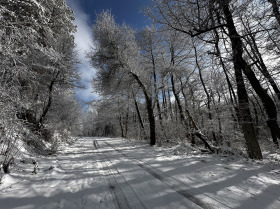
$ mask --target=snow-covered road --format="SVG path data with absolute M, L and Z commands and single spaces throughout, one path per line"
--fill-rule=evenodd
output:
M 252 163 L 245 164 L 238 161 L 230 161 L 226 158 L 222 159 L 218 156 L 191 156 L 179 157 L 175 155 L 170 155 L 164 150 L 156 152 L 153 148 L 137 144 L 121 139 L 99 138 L 81 138 L 74 144 L 61 150 L 58 156 L 39 159 L 39 173 L 31 176 L 27 171 L 20 172 L 5 177 L 11 184 L 0 187 L 0 209 L 18 208 L 23 209 L 50 209 L 54 208 L 77 209 L 96 209 L 101 208 L 108 209 L 145 208 L 149 209 L 158 208 L 166 209 L 191 208 L 229 208 L 280 209 L 280 180 L 279 165 L 272 165 Z M 26 172 L 26 175 L 21 174 Z

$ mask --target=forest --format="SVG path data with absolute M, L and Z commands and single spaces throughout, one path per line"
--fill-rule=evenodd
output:
M 275 0 L 228 0 L 224 1 L 214 0 L 205 1 L 195 0 L 156 0 L 143 12 L 153 20 L 153 24 L 139 31 L 125 24 L 118 25 L 110 11 L 105 11 L 97 16 L 96 22 L 93 26 L 93 43 L 95 47 L 89 54 L 92 65 L 97 69 L 97 75 L 92 84 L 102 99 L 92 102 L 92 111 L 88 112 L 85 118 L 83 133 L 89 136 L 120 136 L 126 138 L 148 139 L 151 145 L 161 145 L 167 142 L 184 141 L 194 146 L 204 147 L 212 153 L 221 152 L 221 147 L 225 146 L 240 150 L 253 159 L 262 159 L 262 148 L 277 152 L 280 137 L 279 120 L 280 91 L 279 86 L 279 27 L 280 21 L 279 2 Z
M 238 151 L 252 159 L 263 159 L 263 150 L 275 153 L 279 152 L 280 126 L 279 128 L 280 100 L 279 74 L 280 48 L 279 40 L 280 26 L 279 0 L 154 0 L 142 12 L 152 20 L 152 24 L 141 30 L 137 30 L 126 24 L 118 24 L 110 10 L 97 14 L 95 22 L 92 26 L 93 36 L 92 41 L 93 49 L 86 53 L 97 73 L 91 84 L 100 98 L 82 105 L 75 96 L 75 88 L 82 88 L 79 75 L 77 51 L 75 47 L 74 33 L 77 29 L 74 23 L 74 14 L 64 0 L 0 0 L 0 110 L 0 154 L 1 168 L 6 173 L 19 155 L 23 146 L 28 146 L 40 154 L 53 155 L 60 143 L 69 141 L 80 136 L 98 136 L 130 138 L 144 141 L 152 146 L 183 142 L 199 148 L 203 152 L 217 153 L 223 152 L 225 147 L 232 154 Z M 84 105 L 89 106 L 85 112 Z

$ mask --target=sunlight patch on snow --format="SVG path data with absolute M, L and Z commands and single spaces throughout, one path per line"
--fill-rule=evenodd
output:
M 119 187 L 119 191 L 123 190 L 128 199 L 133 198 L 134 192 L 148 208 L 159 208 L 163 209 L 176 208 L 193 208 L 198 207 L 195 203 L 179 194 L 180 191 L 192 197 L 202 201 L 206 198 L 210 205 L 223 205 L 219 208 L 230 208 L 244 209 L 248 208 L 261 209 L 267 208 L 272 209 L 280 208 L 280 199 L 279 195 L 280 183 L 279 174 L 274 172 L 279 170 L 279 165 L 260 162 L 253 162 L 242 158 L 220 157 L 216 155 L 186 155 L 174 156 L 172 149 L 161 148 L 160 153 L 156 148 L 152 148 L 144 144 L 129 142 L 125 140 L 104 138 L 98 139 L 80 139 L 73 145 L 61 148 L 58 155 L 53 157 L 40 157 L 39 162 L 39 169 L 37 175 L 32 175 L 28 164 L 22 165 L 23 172 L 11 175 L 7 175 L 9 179 L 0 188 L 7 186 L 7 182 L 12 183 L 12 187 L 1 190 L 0 201 L 9 208 L 28 208 L 45 209 L 64 208 L 70 209 L 83 208 L 88 209 L 93 207 L 102 209 L 115 208 L 112 194 Z M 97 150 L 93 145 L 93 140 L 97 140 L 100 146 Z M 114 180 L 113 183 L 107 179 Z M 28 179 L 22 182 L 18 181 Z

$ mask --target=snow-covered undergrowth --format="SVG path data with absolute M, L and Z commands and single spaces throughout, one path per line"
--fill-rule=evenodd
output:
M 65 146 L 69 146 L 67 144 L 71 143 L 76 140 L 74 137 L 70 137 L 68 133 L 66 133 L 67 137 L 67 140 L 64 140 L 66 137 L 61 134 L 57 133 L 53 137 L 51 142 L 45 142 L 39 134 L 35 134 L 27 125 L 20 121 L 16 122 L 11 122 L 10 126 L 1 126 L 0 133 L 0 185 L 9 185 L 14 183 L 17 181 L 11 176 L 16 175 L 20 175 L 25 173 L 32 174 L 36 174 L 38 165 L 37 158 L 40 156 L 46 156 L 55 155 L 58 147 L 59 143 L 65 143 Z

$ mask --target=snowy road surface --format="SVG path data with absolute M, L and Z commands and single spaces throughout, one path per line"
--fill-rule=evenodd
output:
M 144 208 L 149 209 L 160 208 L 164 209 L 207 208 L 229 208 L 280 209 L 280 176 L 279 165 L 274 165 L 262 163 L 250 163 L 246 164 L 226 158 L 222 159 L 218 156 L 201 155 L 180 157 L 173 155 L 169 155 L 164 151 L 158 152 L 147 146 L 143 146 L 120 139 L 100 138 L 81 138 L 74 144 L 61 150 L 58 156 L 43 158 L 39 159 L 39 170 L 36 176 L 24 171 L 4 176 L 9 184 L 0 187 L 0 209 L 18 208 L 23 209 L 51 209 L 55 208 L 76 209 L 133 209 Z

